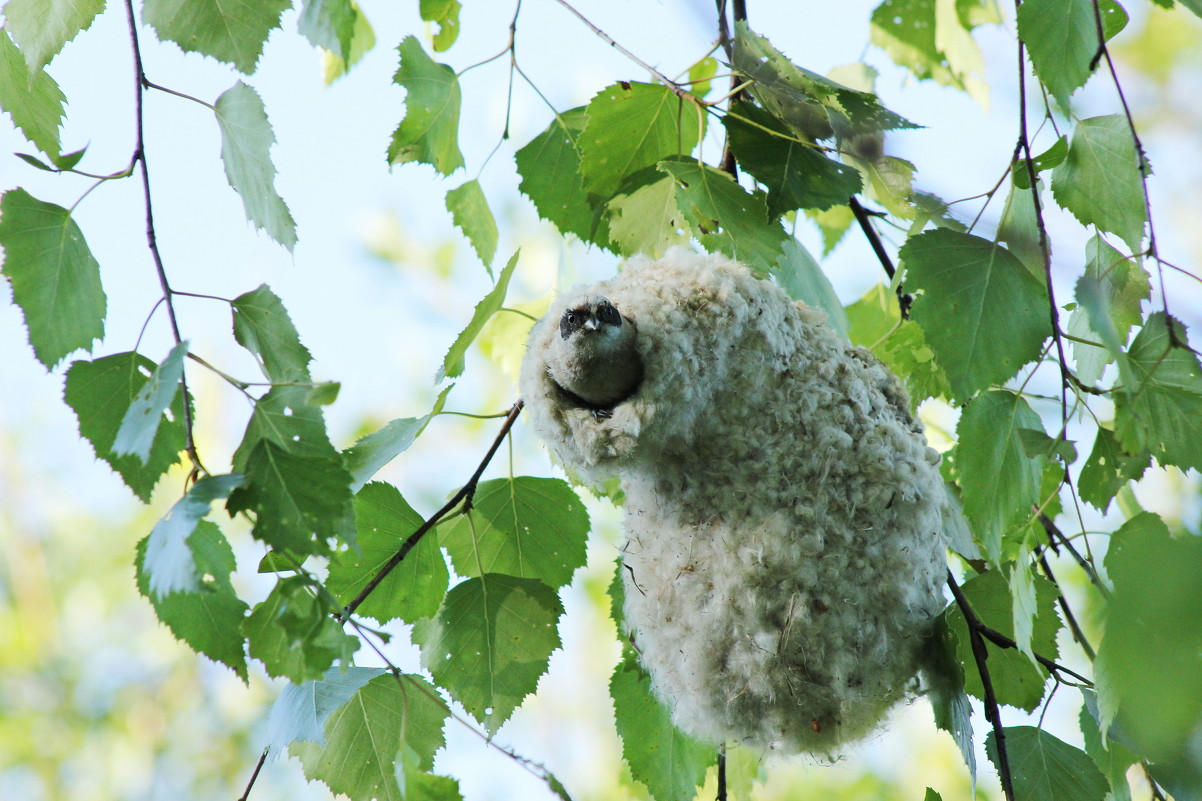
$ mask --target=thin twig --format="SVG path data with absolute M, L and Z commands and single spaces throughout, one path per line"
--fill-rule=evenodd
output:
M 1005 734 L 1000 715 L 1000 709 L 986 662 L 988 655 L 984 639 L 985 626 L 976 615 L 950 570 L 947 570 L 947 583 L 966 622 L 972 649 L 982 683 L 986 714 L 994 730 L 999 776 L 1004 796 L 1009 801 L 1015 801 L 1015 797 L 1007 750 L 1005 744 Z
M 512 427 L 523 407 L 523 403 L 520 399 L 510 410 L 495 439 L 468 482 L 442 507 L 413 532 L 404 542 L 396 553 L 389 559 L 356 596 L 346 606 L 343 613 L 344 619 L 349 618 L 355 611 L 389 574 L 394 570 L 429 531 L 461 503 L 470 503 L 482 475 Z
M 265 763 L 270 747 L 270 746 L 264 748 L 257 763 L 246 787 L 242 795 L 236 801 L 247 801 L 255 783 Z
M 896 269 L 882 242 L 878 233 L 871 222 L 871 213 L 866 210 L 855 196 L 850 196 L 848 203 L 860 227 L 890 280 L 894 279 Z M 896 290 L 901 315 L 903 319 L 908 319 L 910 306 L 913 300 L 912 296 L 904 292 L 900 283 Z
M 181 333 L 172 299 L 172 292 L 158 247 L 153 217 L 149 172 L 145 150 L 143 99 L 148 84 L 143 67 L 132 0 L 124 0 L 136 74 L 135 113 L 135 149 L 133 159 L 139 166 L 142 180 L 146 222 L 146 236 L 161 288 L 163 301 L 166 305 L 172 334 L 176 345 L 182 341 Z M 183 408 L 185 428 L 185 449 L 192 463 L 192 475 L 206 471 L 201 462 L 196 448 L 193 429 L 194 423 L 186 377 L 181 375 L 180 381 L 183 395 Z

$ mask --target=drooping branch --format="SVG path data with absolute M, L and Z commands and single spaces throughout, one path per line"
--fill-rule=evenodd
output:
M 1013 783 L 1005 741 L 1005 734 L 1001 719 L 999 706 L 987 665 L 988 654 L 984 640 L 985 627 L 975 613 L 949 569 L 947 575 L 947 583 L 964 618 L 968 629 L 971 647 L 982 683 L 986 715 L 994 729 L 999 776 L 1004 796 L 1009 801 L 1015 801 Z
M 496 437 L 475 471 L 459 491 L 441 508 L 419 526 L 402 544 L 396 553 L 381 568 L 355 597 L 346 606 L 343 612 L 344 619 L 349 618 L 386 577 L 395 569 L 430 530 L 462 503 L 470 504 L 482 475 L 511 429 L 523 407 L 523 403 L 520 399 L 512 407 Z

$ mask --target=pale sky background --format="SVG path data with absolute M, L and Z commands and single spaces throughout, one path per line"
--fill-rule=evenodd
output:
M 211 103 L 240 77 L 261 93 L 276 134 L 277 187 L 299 224 L 295 254 L 253 230 L 221 170 L 219 133 L 210 110 L 158 91 L 147 94 L 146 131 L 159 243 L 174 288 L 232 298 L 265 282 L 282 298 L 314 359 L 314 377 L 342 381 L 341 396 L 326 413 L 335 445 L 350 445 L 364 422 L 424 414 L 437 391 L 431 380 L 441 357 L 491 282 L 443 208 L 443 193 L 476 176 L 504 127 L 508 62 L 504 58 L 465 74 L 461 142 L 468 168 L 445 180 L 422 164 L 388 170 L 383 153 L 404 111 L 402 89 L 391 84 L 401 38 L 425 33 L 414 2 L 362 1 L 379 43 L 349 75 L 324 88 L 319 54 L 295 31 L 295 12 L 271 35 L 257 73 L 249 77 L 139 31 L 148 78 Z M 960 92 L 912 80 L 867 42 L 872 3 L 856 0 L 838 5 L 750 0 L 749 23 L 797 63 L 816 72 L 864 59 L 881 71 L 877 90 L 887 107 L 928 128 L 890 136 L 886 151 L 917 164 L 916 186 L 949 200 L 982 193 L 1002 175 L 1017 135 L 1015 46 L 1008 30 L 984 27 L 976 35 L 986 54 L 991 99 L 987 109 Z M 28 537 L 47 536 L 64 504 L 120 519 L 139 505 L 114 473 L 76 435 L 76 419 L 62 401 L 62 368 L 50 375 L 31 357 L 19 309 L 0 303 L 0 452 L 24 477 L 22 490 L 0 486 L 0 498 Z M 49 66 L 69 100 L 63 151 L 90 145 L 80 169 L 103 174 L 123 168 L 132 152 L 133 78 L 124 13 L 116 3 Z M 510 139 L 479 174 L 501 229 L 496 268 L 519 246 L 524 251 L 509 305 L 535 300 L 555 286 L 612 275 L 614 257 L 559 240 L 517 191 L 511 153 L 544 129 L 551 113 L 519 77 L 513 93 Z M 1145 130 L 1144 142 L 1157 174 L 1150 183 L 1161 250 L 1168 259 L 1198 272 L 1196 188 L 1202 178 L 1196 104 L 1197 60 L 1163 94 L 1127 70 L 1121 75 L 1137 118 L 1174 106 L 1192 125 Z M 109 304 L 107 336 L 94 356 L 129 350 L 160 291 L 145 244 L 140 182 L 132 178 L 97 188 L 77 209 L 76 218 L 101 268 Z M 517 26 L 519 64 L 560 111 L 581 104 L 614 80 L 648 78 L 552 0 L 526 0 Z M 588 732 L 547 729 L 547 719 L 574 719 L 572 694 L 593 655 L 585 638 L 598 626 L 578 587 L 569 594 L 564 653 L 556 656 L 546 690 L 537 715 L 520 712 L 499 738 L 561 773 L 574 791 L 611 780 L 588 773 L 611 764 L 589 753 L 614 746 Z M 715 36 L 712 4 L 698 0 L 580 0 L 576 7 L 627 48 L 671 77 L 705 53 Z M 420 511 L 429 512 L 467 477 L 496 427 L 445 417 L 381 476 L 396 483 Z M 549 797 L 542 785 L 450 724 L 451 753 L 438 766 L 458 777 L 466 799 Z M 224 471 L 250 409 L 236 392 L 189 364 L 200 414 L 199 445 L 209 469 Z M 932 726 L 923 702 L 904 710 L 895 731 L 878 735 L 831 770 L 861 771 L 871 763 L 922 789 L 921 761 L 903 747 L 913 736 L 951 746 Z M 256 380 L 253 363 L 232 341 L 228 307 L 211 301 L 179 298 L 181 325 L 195 352 L 237 377 Z M 436 59 L 461 69 L 504 49 L 513 3 L 466 3 L 458 43 Z M 862 236 L 854 232 L 823 264 L 842 301 L 850 303 L 883 277 Z M 447 408 L 482 413 L 504 410 L 518 394 L 475 353 Z M 91 183 L 85 178 L 46 175 L 7 155 L 0 156 L 0 190 L 20 185 L 39 198 L 69 207 Z M 1052 214 L 1057 299 L 1064 304 L 1084 257 L 1084 231 Z M 1167 273 L 1170 303 L 1198 342 L 1202 294 L 1197 283 Z M 1112 87 L 1099 75 L 1079 97 L 1081 117 L 1118 111 Z M 519 425 L 516 470 L 544 475 L 551 468 L 529 432 Z M 157 362 L 169 350 L 166 317 L 158 311 L 139 350 Z M 254 549 L 242 535 L 239 560 L 250 599 L 267 590 L 252 574 Z M 298 763 L 280 760 L 262 780 L 297 789 Z M 34 151 L 6 123 L 0 126 L 0 154 Z M 1197 520 L 1195 475 L 1179 490 L 1180 514 Z M 168 477 L 154 500 L 159 513 L 178 497 L 179 483 Z M 433 273 L 437 253 L 453 244 L 450 282 Z M 1005 200 L 998 195 L 976 232 L 989 237 Z M 391 263 L 370 252 L 380 242 L 400 250 L 401 260 Z M 596 512 L 612 536 L 617 515 L 599 506 Z M 711 134 L 703 155 L 716 161 L 721 142 Z M 818 254 L 817 234 L 803 227 L 801 239 Z M 397 647 L 389 654 L 413 668 L 414 656 Z M 965 220 L 977 212 L 976 202 L 963 205 Z M 500 457 L 489 475 L 502 475 L 506 465 Z M 1198 20 L 1181 13 L 1182 24 L 1198 28 Z M 272 798 L 265 783 L 252 797 Z

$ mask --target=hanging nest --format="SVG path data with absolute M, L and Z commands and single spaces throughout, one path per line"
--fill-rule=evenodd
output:
M 618 477 L 625 495 L 625 622 L 657 694 L 680 729 L 704 741 L 820 753 L 870 732 L 896 702 L 914 691 L 919 652 L 942 605 L 945 553 L 940 520 L 945 491 L 937 464 L 898 380 L 869 352 L 842 341 L 821 312 L 791 300 L 781 289 L 731 260 L 675 249 L 660 259 L 634 258 L 617 277 L 577 291 L 606 297 L 637 329 L 637 357 L 642 361 L 642 381 L 628 398 L 600 411 L 563 392 L 547 371 L 570 297 L 560 299 L 531 334 L 520 383 L 532 424 L 563 464 L 591 483 Z

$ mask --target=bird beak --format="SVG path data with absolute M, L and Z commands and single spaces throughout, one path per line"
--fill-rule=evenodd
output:
M 584 322 L 583 327 L 588 330 L 594 331 L 599 328 L 600 322 L 597 317 L 591 317 Z

